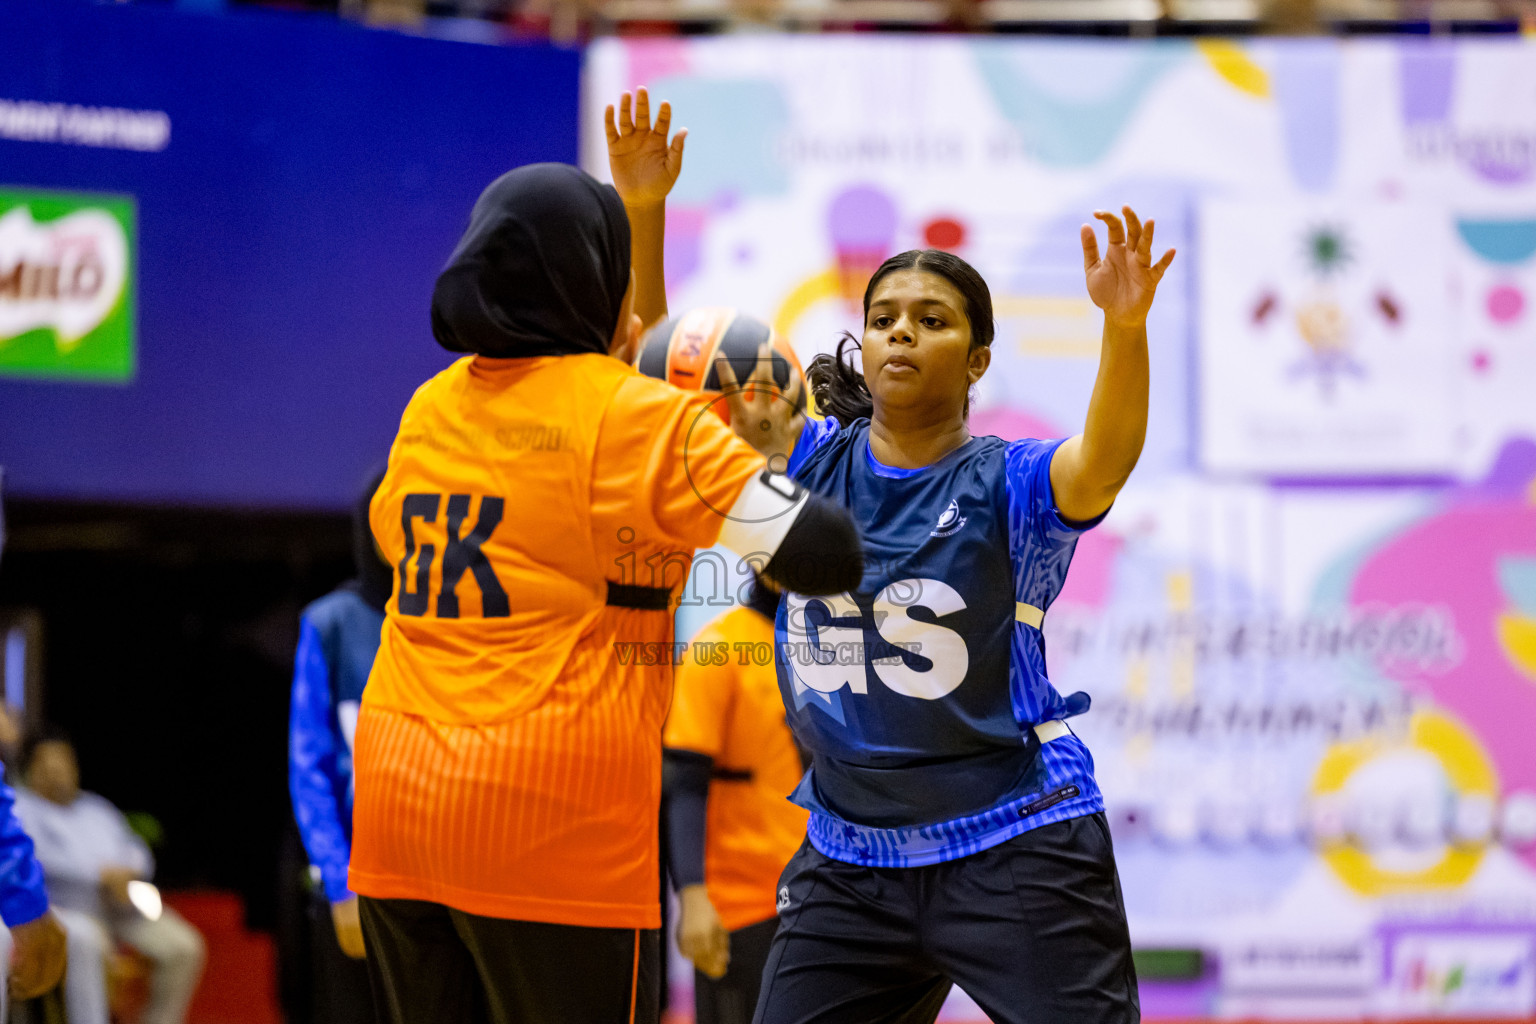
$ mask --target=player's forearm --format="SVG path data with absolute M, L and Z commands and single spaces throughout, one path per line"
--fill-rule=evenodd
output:
M 1109 508 L 1138 461 L 1146 436 L 1150 379 L 1146 326 L 1124 326 L 1105 320 L 1099 368 L 1079 446 L 1072 482 L 1058 498 L 1059 509 L 1069 518 L 1087 520 Z
M 680 891 L 704 883 L 705 835 L 708 793 L 714 760 L 697 752 L 666 748 L 663 752 L 663 804 L 667 826 L 668 867 L 675 887 Z
M 643 206 L 626 206 L 631 228 L 632 265 L 635 276 L 634 313 L 640 317 L 644 327 L 648 329 L 667 316 L 667 301 L 665 292 L 664 259 L 665 203 L 661 202 Z

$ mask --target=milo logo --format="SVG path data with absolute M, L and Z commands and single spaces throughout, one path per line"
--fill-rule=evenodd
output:
M 134 208 L 131 200 L 120 197 L 0 189 L 0 375 L 124 382 L 132 377 L 134 362 Z

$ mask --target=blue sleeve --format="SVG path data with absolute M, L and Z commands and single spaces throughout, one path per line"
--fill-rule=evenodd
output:
M 841 430 L 839 422 L 833 417 L 817 420 L 807 416 L 802 432 L 790 456 L 786 474 L 793 479 L 797 478 L 800 470 L 805 462 L 815 450 Z
M 35 855 L 33 842 L 23 829 L 14 812 L 15 794 L 9 787 L 0 782 L 0 918 L 7 927 L 16 927 L 41 917 L 48 910 L 48 900 L 45 889 L 43 871 Z
M 311 864 L 320 869 L 327 898 L 334 903 L 352 897 L 346 881 L 351 849 L 347 832 L 339 816 L 345 794 L 338 789 L 345 784 L 338 773 L 338 754 L 345 740 L 339 735 L 330 682 L 330 672 L 319 633 L 307 616 L 301 620 L 301 633 L 296 658 L 290 714 L 289 761 L 289 787 L 295 818 Z
M 1065 439 L 1046 441 L 1026 439 L 1009 443 L 1005 455 L 1005 477 L 1009 516 L 1011 545 L 1016 552 L 1026 537 L 1050 546 L 1072 541 L 1102 521 L 1109 509 L 1087 522 L 1074 522 L 1064 519 L 1055 503 L 1050 478 L 1051 460 Z

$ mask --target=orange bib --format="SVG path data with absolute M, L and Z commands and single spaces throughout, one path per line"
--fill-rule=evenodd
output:
M 370 897 L 425 899 L 486 916 L 603 927 L 659 926 L 657 843 L 661 729 L 671 691 L 670 641 L 671 614 L 607 604 L 609 583 L 676 590 L 686 578 L 692 550 L 714 544 L 728 510 L 763 460 L 710 414 L 706 399 L 649 379 L 607 356 L 581 355 L 511 360 L 462 359 L 421 387 L 405 412 L 385 477 L 370 507 L 374 536 L 397 576 L 358 725 L 351 888 Z

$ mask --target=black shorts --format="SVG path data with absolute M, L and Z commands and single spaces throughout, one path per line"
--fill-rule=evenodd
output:
M 391 1024 L 517 1024 L 524 1022 L 580 1022 L 594 1024 L 656 1024 L 659 1015 L 660 947 L 658 930 L 584 927 L 481 917 L 426 901 L 359 898 L 370 977 L 380 1019 Z
M 919 868 L 870 868 L 826 858 L 805 841 L 780 878 L 780 923 L 765 971 L 755 1024 L 910 1024 L 934 1020 L 952 984 L 958 984 L 996 1024 L 1134 1024 L 1140 1020 L 1138 992 L 1119 881 L 1105 816 L 1096 814 L 1036 828 L 996 847 L 952 861 Z

